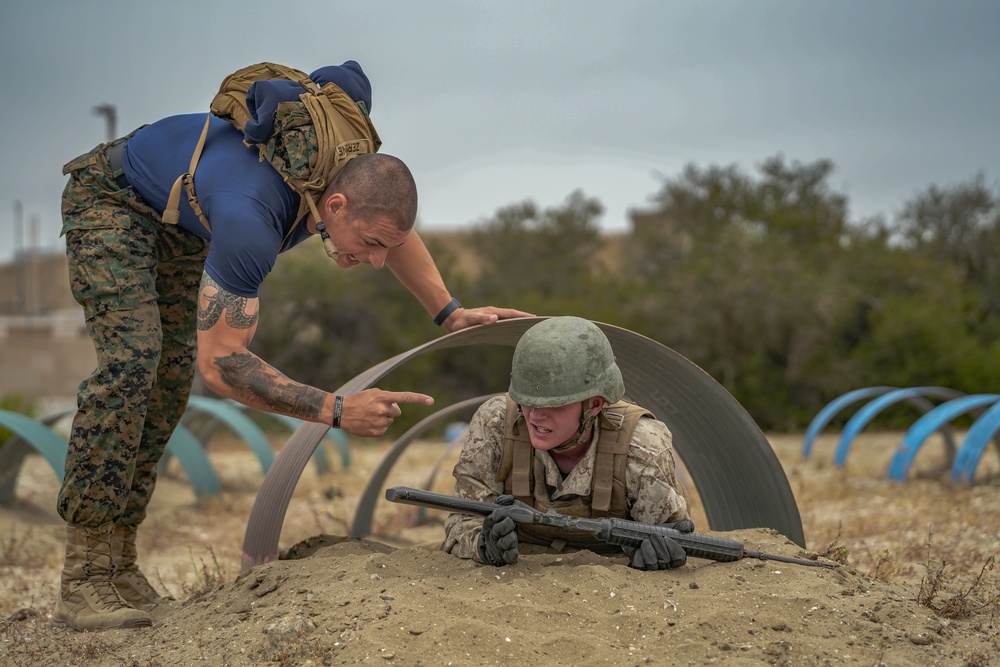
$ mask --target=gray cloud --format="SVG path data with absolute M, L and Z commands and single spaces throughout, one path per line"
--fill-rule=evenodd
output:
M 577 186 L 606 204 L 605 227 L 624 228 L 627 208 L 643 206 L 659 184 L 655 174 L 676 175 L 685 164 L 738 164 L 747 170 L 774 153 L 805 162 L 827 157 L 837 165 L 832 184 L 849 194 L 855 217 L 891 212 L 907 198 L 930 184 L 949 185 L 983 171 L 992 181 L 1000 177 L 998 102 L 1000 95 L 1000 4 L 984 1 L 934 2 L 918 0 L 787 2 L 526 2 L 324 2 L 270 3 L 257 0 L 126 4 L 107 0 L 12 3 L 0 8 L 0 55 L 8 65 L 0 73 L 3 157 L 0 184 L 0 261 L 10 257 L 15 242 L 13 204 L 21 201 L 25 221 L 38 218 L 41 245 L 58 247 L 60 165 L 106 138 L 104 122 L 91 108 L 104 102 L 117 105 L 119 134 L 171 113 L 204 111 L 222 78 L 234 69 L 264 59 L 307 69 L 352 58 L 360 61 L 374 82 L 374 119 L 389 151 L 411 164 L 421 189 L 420 225 L 456 227 L 492 214 L 500 206 L 530 198 L 546 206 L 558 204 Z

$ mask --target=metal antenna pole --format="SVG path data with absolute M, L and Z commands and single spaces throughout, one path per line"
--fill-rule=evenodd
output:
M 93 112 L 97 115 L 101 115 L 105 116 L 107 123 L 108 140 L 109 142 L 117 138 L 117 132 L 116 128 L 117 114 L 115 105 L 105 103 L 97 106 L 93 107 Z

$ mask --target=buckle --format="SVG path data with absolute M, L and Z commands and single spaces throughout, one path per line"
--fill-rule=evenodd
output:
M 123 162 L 124 150 L 128 137 L 118 139 L 111 143 L 108 155 L 109 166 L 112 172 L 111 176 L 115 181 L 116 185 L 123 190 L 131 187 L 125 175 L 123 167 Z

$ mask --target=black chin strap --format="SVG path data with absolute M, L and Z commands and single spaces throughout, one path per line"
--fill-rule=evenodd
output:
M 584 443 L 592 432 L 600 411 L 594 413 L 587 405 L 587 401 L 581 401 L 582 407 L 582 416 L 577 436 L 556 447 L 551 450 L 560 453 L 571 450 Z

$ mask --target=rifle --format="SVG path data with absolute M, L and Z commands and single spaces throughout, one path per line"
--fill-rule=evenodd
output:
M 658 533 L 672 539 L 682 546 L 688 556 L 721 562 L 732 562 L 746 558 L 751 558 L 833 569 L 837 564 L 825 562 L 794 558 L 745 549 L 744 545 L 738 541 L 693 533 L 684 533 L 666 526 L 646 524 L 617 518 L 582 518 L 562 515 L 550 510 L 544 513 L 521 502 L 515 502 L 508 515 L 519 524 L 535 524 L 587 532 L 603 542 L 636 548 L 652 534 Z M 385 493 L 387 501 L 486 517 L 501 505 L 477 501 L 400 486 L 388 488 Z

